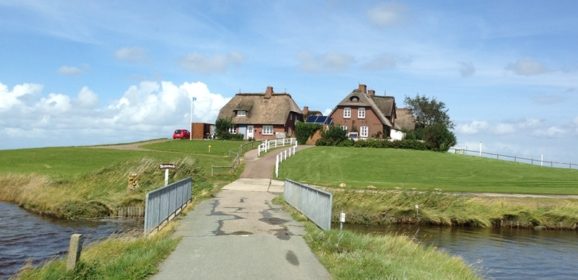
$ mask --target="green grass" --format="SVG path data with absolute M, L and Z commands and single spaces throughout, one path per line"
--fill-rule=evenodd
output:
M 546 168 L 524 164 L 444 153 L 395 149 L 351 148 L 335 147 L 316 147 L 302 151 L 281 165 L 281 177 L 323 186 L 336 187 L 343 183 L 349 188 L 405 189 L 432 190 L 437 188 L 449 192 L 482 192 L 544 194 L 578 194 L 578 170 L 570 169 Z
M 17 278 L 25 280 L 30 279 L 52 279 L 56 280 L 65 279 L 145 279 L 157 272 L 157 265 L 171 253 L 177 245 L 179 240 L 170 237 L 170 232 L 166 231 L 151 237 L 114 237 L 90 246 L 82 252 L 80 261 L 74 271 L 67 272 L 64 258 L 51 261 L 38 268 L 26 268 L 16 276 Z
M 149 150 L 120 150 L 104 147 L 78 147 L 8 150 L 0 151 L 0 200 L 15 202 L 27 209 L 39 213 L 68 219 L 101 217 L 113 214 L 118 207 L 139 205 L 143 203 L 146 192 L 163 185 L 163 172 L 159 168 L 159 163 L 170 162 L 177 164 L 177 169 L 171 173 L 171 181 L 190 176 L 194 178 L 196 191 L 211 189 L 215 185 L 233 180 L 236 174 L 209 177 L 211 165 L 230 165 L 233 158 L 226 156 L 226 150 L 237 149 L 244 142 L 232 141 L 168 141 L 152 144 Z M 139 188 L 135 191 L 128 191 L 127 186 L 129 174 L 137 173 Z M 209 153 L 207 148 L 208 143 L 216 148 Z
M 304 237 L 309 246 L 334 279 L 354 280 L 359 279 L 482 279 L 463 260 L 458 257 L 451 256 L 432 247 L 425 247 L 414 242 L 403 236 L 397 236 L 385 235 L 379 236 L 355 233 L 347 231 L 340 232 L 336 230 L 322 231 L 310 222 L 302 215 L 286 204 L 284 204 L 284 208 L 291 213 L 294 218 L 305 224 L 306 233 Z M 273 201 L 279 204 L 284 200 L 280 198 Z

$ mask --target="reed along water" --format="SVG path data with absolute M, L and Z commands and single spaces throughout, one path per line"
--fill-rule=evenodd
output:
M 345 225 L 344 229 L 358 232 L 376 234 L 405 235 L 417 242 L 427 246 L 434 246 L 452 255 L 459 256 L 468 263 L 485 279 L 578 279 L 578 231 L 538 230 L 504 228 L 500 229 L 482 229 L 403 226 L 396 225 L 380 226 Z M 339 224 L 332 227 L 338 228 Z
M 70 235 L 74 233 L 81 233 L 84 237 L 84 245 L 103 239 L 113 234 L 142 230 L 142 221 L 128 220 L 113 220 L 94 222 L 65 221 L 41 217 L 26 211 L 16 205 L 0 201 L 0 279 L 7 279 L 14 274 L 25 264 L 38 265 L 45 261 L 66 255 L 69 243 Z

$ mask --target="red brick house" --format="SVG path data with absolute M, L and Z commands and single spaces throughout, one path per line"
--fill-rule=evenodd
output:
M 299 107 L 288 93 L 274 93 L 273 87 L 269 86 L 264 93 L 238 93 L 220 110 L 218 118 L 231 119 L 233 126 L 230 132 L 235 133 L 243 134 L 245 139 L 250 139 L 261 140 L 288 137 L 294 137 L 295 123 L 298 121 L 303 121 L 303 113 Z
M 396 126 L 397 110 L 395 99 L 393 96 L 377 96 L 374 90 L 367 90 L 366 85 L 360 84 L 358 88 L 354 90 L 341 101 L 333 110 L 330 115 L 334 124 L 339 125 L 345 129 L 350 137 L 365 139 L 368 138 L 389 138 L 398 139 L 403 137 L 400 131 L 400 127 Z

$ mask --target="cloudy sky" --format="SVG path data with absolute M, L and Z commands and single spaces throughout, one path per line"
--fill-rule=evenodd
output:
M 194 121 L 213 122 L 221 106 L 237 92 L 261 92 L 268 86 L 291 93 L 298 104 L 323 111 L 330 109 L 361 82 L 380 94 L 394 95 L 401 107 L 405 96 L 426 95 L 445 102 L 453 119 L 460 146 L 477 147 L 481 141 L 487 151 L 538 157 L 542 154 L 548 159 L 578 162 L 578 35 L 578 4 L 574 1 L 338 1 L 60 1 L 0 0 L 0 149 L 30 147 L 113 143 L 170 136 L 173 129 L 188 126 L 191 95 L 197 98 L 193 115 Z

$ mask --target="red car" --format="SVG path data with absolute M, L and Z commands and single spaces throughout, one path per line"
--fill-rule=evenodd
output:
M 173 134 L 173 139 L 189 139 L 190 137 L 190 132 L 188 130 L 184 129 L 177 129 Z

